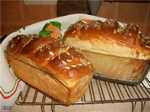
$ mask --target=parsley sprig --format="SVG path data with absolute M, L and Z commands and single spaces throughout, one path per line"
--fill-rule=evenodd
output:
M 39 36 L 44 37 L 50 36 L 52 32 L 51 30 L 47 29 L 48 25 L 50 25 L 50 24 L 60 29 L 61 31 L 61 26 L 62 26 L 60 22 L 56 21 L 50 21 L 50 22 L 45 24 L 41 31 L 39 32 Z

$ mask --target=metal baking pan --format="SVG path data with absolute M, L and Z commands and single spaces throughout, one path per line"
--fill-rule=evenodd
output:
M 104 76 L 98 73 L 95 73 L 94 76 L 95 79 L 100 79 L 101 80 L 108 81 L 112 82 L 117 83 L 128 85 L 136 85 L 142 82 L 148 73 L 150 65 L 148 65 L 143 72 L 143 74 L 141 74 L 142 76 L 143 77 L 138 80 L 122 80 L 114 79 L 103 77 Z

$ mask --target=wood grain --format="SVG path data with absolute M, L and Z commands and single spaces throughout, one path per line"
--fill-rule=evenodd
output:
M 54 4 L 45 4 L 39 5 L 41 4 L 35 5 L 27 5 L 21 0 L 9 1 L 11 0 L 2 0 L 1 2 L 0 0 L 0 4 L 2 17 L 0 24 L 1 28 L 0 33 L 0 35 L 3 35 L 8 34 L 18 29 L 23 26 L 37 22 L 42 20 L 51 18 L 56 17 L 56 5 Z
M 130 23 L 139 24 L 142 28 L 143 31 L 148 35 L 150 35 L 150 20 L 149 22 L 150 18 L 150 3 L 122 3 L 116 2 L 112 3 L 108 2 L 103 2 L 102 5 L 99 10 L 97 15 L 100 16 L 104 17 L 118 20 L 126 23 Z

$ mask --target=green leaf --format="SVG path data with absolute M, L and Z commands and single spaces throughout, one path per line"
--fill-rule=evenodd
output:
M 60 30 L 61 28 L 61 23 L 57 21 L 52 21 L 49 23 L 59 28 Z
M 42 29 L 42 31 L 46 30 L 46 29 L 49 24 L 50 23 L 46 23 Z
M 39 34 L 41 37 L 45 37 L 50 36 L 50 34 L 53 32 L 49 31 L 47 31 L 43 30 L 39 32 Z
M 53 32 L 47 29 L 47 28 L 49 24 L 50 24 L 60 29 L 61 29 L 61 23 L 57 21 L 50 21 L 50 22 L 45 24 L 41 31 L 39 32 L 39 36 L 44 37 L 51 36 L 49 35 Z

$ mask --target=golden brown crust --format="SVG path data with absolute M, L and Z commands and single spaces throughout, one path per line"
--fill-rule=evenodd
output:
M 45 93 L 62 102 L 66 104 L 69 104 L 74 102 L 78 100 L 83 93 L 84 93 L 93 74 L 93 69 L 90 63 L 85 59 L 83 55 L 79 53 L 73 48 L 63 45 L 59 40 L 51 38 L 38 38 L 34 36 L 29 36 L 19 35 L 11 40 L 7 48 L 7 49 L 6 53 L 9 64 L 11 65 L 13 69 L 16 73 L 18 77 L 22 79 L 34 87 L 37 88 Z M 42 81 L 46 81 L 43 84 Z M 55 89 L 57 88 L 58 90 Z
M 69 87 L 73 87 L 78 81 L 81 78 L 91 74 L 92 71 L 91 70 L 92 68 L 89 62 L 85 59 L 84 59 L 82 55 L 76 52 L 71 48 L 67 52 L 60 54 L 61 55 L 57 57 L 48 63 L 48 64 L 49 65 L 44 67 L 49 71 L 51 71 L 53 75 L 57 74 L 57 78 L 63 83 Z
M 17 56 L 19 58 L 24 59 L 23 57 L 27 58 L 31 60 L 31 62 L 27 61 L 27 63 L 33 64 L 33 63 L 43 69 L 47 70 L 47 72 L 51 73 L 54 77 L 62 81 L 66 86 L 71 87 L 75 85 L 78 80 L 79 79 L 87 75 L 92 75 L 92 67 L 90 63 L 80 54 L 73 48 L 66 46 L 62 45 L 59 40 L 52 39 L 46 38 L 39 38 L 27 37 L 20 35 L 22 36 L 18 36 L 12 40 L 8 46 L 7 51 L 7 52 Z
M 17 76 L 18 77 L 23 80 L 27 83 L 41 91 L 47 95 L 50 96 L 56 100 L 61 102 L 67 105 L 71 105 L 70 104 L 75 102 L 76 101 L 83 95 L 85 91 L 88 86 L 89 80 L 90 82 L 91 76 L 89 75 L 85 76 L 78 80 L 78 82 L 73 88 L 69 88 L 65 86 L 58 80 L 53 77 L 48 73 L 30 65 L 25 62 L 24 62 L 16 57 L 12 57 L 12 55 L 7 55 L 7 60 L 8 58 L 9 63 L 16 74 Z
M 70 41 L 74 41 L 72 44 L 73 47 L 75 43 L 76 45 L 76 41 L 75 40 L 80 40 L 81 42 L 81 44 L 85 42 L 87 42 L 92 46 L 103 46 L 102 48 L 96 51 L 93 50 L 95 49 L 89 48 L 83 48 L 84 50 L 88 50 L 96 52 L 103 53 L 101 49 L 105 50 L 105 55 L 106 54 L 114 55 L 123 57 L 127 57 L 141 59 L 150 59 L 150 38 L 143 35 L 139 29 L 140 28 L 136 25 L 134 25 L 130 24 L 125 26 L 121 26 L 117 21 L 109 20 L 104 21 L 104 22 L 97 20 L 82 20 L 78 22 L 69 27 L 69 28 L 66 32 L 64 38 L 65 36 L 66 42 L 70 45 L 71 45 Z M 114 49 L 115 50 L 111 52 L 111 47 L 112 45 Z M 120 51 L 122 47 L 122 53 L 118 51 L 118 48 Z M 111 46 L 107 44 L 112 44 Z M 105 44 L 106 45 L 101 45 L 101 44 Z M 80 47 L 79 45 L 78 49 Z

